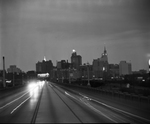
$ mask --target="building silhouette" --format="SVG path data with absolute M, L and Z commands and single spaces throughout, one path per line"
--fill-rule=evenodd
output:
M 67 59 L 67 61 L 63 60 L 59 61 L 57 61 L 57 69 L 68 69 L 70 67 L 70 63 L 69 63 Z
M 76 52 L 74 49 L 71 57 L 71 68 L 77 69 L 78 70 L 80 66 L 81 64 L 82 66 L 82 58 L 79 54 L 78 56 Z
M 119 76 L 119 64 L 109 64 L 109 77 L 113 77 L 114 78 Z
M 94 74 L 96 78 L 98 78 L 102 77 L 107 76 L 108 72 L 108 66 L 109 68 L 108 63 L 108 57 L 107 52 L 105 47 L 104 46 L 104 51 L 101 56 L 101 58 L 95 59 L 93 61 L 93 74 Z
M 60 80 L 64 79 L 68 79 L 69 77 L 69 71 L 70 63 L 69 63 L 67 59 L 67 61 L 65 60 L 60 60 L 62 61 L 57 61 L 56 68 L 55 70 L 57 70 L 57 75 L 58 79 L 62 79 Z M 55 73 L 55 75 L 56 75 L 56 74 Z
M 88 77 L 88 72 L 89 74 L 89 79 L 91 79 L 95 77 L 95 75 L 93 75 L 93 66 L 92 65 L 88 65 L 84 63 L 84 64 L 80 66 L 79 71 L 80 73 L 80 77 L 83 79 L 87 79 Z
M 38 61 L 36 64 L 36 72 L 39 73 L 50 73 L 51 72 L 53 68 L 53 64 L 51 60 L 47 61 L 44 56 L 44 60 L 41 62 Z
M 126 61 L 120 61 L 119 66 L 119 74 L 120 76 L 125 75 L 131 74 L 132 72 L 132 68 L 131 63 L 127 63 Z

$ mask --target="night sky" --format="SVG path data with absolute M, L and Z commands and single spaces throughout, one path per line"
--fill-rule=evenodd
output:
M 120 60 L 125 60 L 132 63 L 132 70 L 148 69 L 148 60 L 150 57 L 150 0 L 0 0 L 0 69 L 2 69 L 2 57 L 4 54 L 6 61 L 6 69 L 11 65 L 16 65 L 24 71 L 35 70 L 35 63 L 43 60 L 45 55 L 47 60 L 52 60 L 53 64 L 56 65 L 56 60 L 60 61 L 60 60 L 64 59 L 70 62 L 70 58 L 72 53 L 72 49 L 76 50 L 78 54 L 82 56 L 82 62 L 84 63 L 88 62 L 92 64 L 93 59 L 96 59 L 100 57 L 104 49 L 105 44 L 108 54 L 108 62 L 110 63 L 119 64 Z

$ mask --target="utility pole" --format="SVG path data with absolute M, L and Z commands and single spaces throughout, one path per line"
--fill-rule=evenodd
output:
M 87 63 L 87 68 L 88 80 L 88 85 L 90 85 L 89 76 L 89 63 Z
M 3 87 L 5 88 L 6 87 L 5 76 L 5 57 L 3 55 Z
M 149 60 L 149 64 L 148 62 L 149 66 L 149 73 L 148 71 L 149 75 L 149 79 L 150 77 L 150 58 Z
M 13 69 L 13 88 L 14 86 L 14 67 Z
M 70 79 L 70 66 L 69 69 L 69 84 L 71 84 Z

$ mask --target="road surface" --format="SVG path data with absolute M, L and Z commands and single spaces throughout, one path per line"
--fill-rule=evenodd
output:
M 81 92 L 62 87 L 62 86 L 49 82 L 44 81 L 46 82 L 39 82 L 19 89 L 11 92 L 9 93 L 1 94 L 0 97 L 0 123 L 131 123 L 135 124 L 140 123 L 150 123 L 150 121 L 147 117 L 143 117 L 118 108 L 112 106 L 93 98 L 89 97 L 88 95 L 84 94 Z

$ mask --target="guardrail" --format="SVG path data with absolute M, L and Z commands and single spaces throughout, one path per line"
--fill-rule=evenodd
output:
M 129 100 L 140 102 L 150 103 L 150 96 L 146 96 L 148 97 L 142 95 L 142 94 L 137 95 L 132 93 L 130 94 L 126 92 L 119 92 L 110 90 L 106 90 L 102 89 L 94 88 L 86 86 L 81 86 L 73 84 L 63 83 L 58 83 L 56 84 L 65 85 L 71 87 L 75 87 L 81 89 L 87 89 L 93 92 L 97 92 L 103 95 L 107 95 L 112 97 L 115 98 L 116 97 L 117 98 Z

